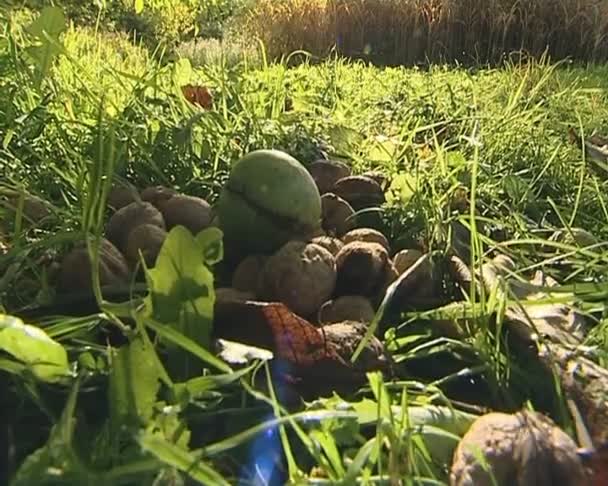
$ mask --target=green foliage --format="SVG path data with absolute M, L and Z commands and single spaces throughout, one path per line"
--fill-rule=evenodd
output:
M 204 347 L 209 349 L 215 298 L 213 274 L 205 263 L 205 257 L 209 255 L 215 262 L 221 254 L 221 244 L 216 229 L 204 230 L 197 239 L 188 230 L 180 225 L 170 231 L 158 256 L 155 267 L 146 272 L 150 293 L 146 301 L 150 316 L 161 323 L 173 326 L 183 335 Z
M 172 466 L 181 471 L 186 473 L 201 484 L 226 485 L 230 485 L 222 476 L 206 463 L 202 461 L 195 455 L 180 446 L 176 445 L 157 435 L 148 432 L 144 432 L 138 437 L 138 441 L 142 448 L 150 452 L 164 463 Z
M 99 28 L 105 31 L 127 31 L 153 50 L 161 44 L 163 48 L 173 48 L 182 42 L 198 38 L 222 38 L 226 30 L 230 28 L 233 21 L 249 4 L 250 0 L 98 0 L 91 2 L 84 2 L 76 0 L 69 0 L 61 3 L 61 10 L 74 25 Z M 25 0 L 25 6 L 37 10 L 43 9 L 49 2 L 42 0 Z
M 62 50 L 62 46 L 59 42 L 59 37 L 66 29 L 66 24 L 63 12 L 59 7 L 47 7 L 41 11 L 39 17 L 28 26 L 24 31 L 28 34 L 35 40 L 35 44 L 27 48 L 26 52 L 32 59 L 36 66 L 36 82 L 39 87 L 43 77 L 47 75 L 55 58 Z
M 70 371 L 68 363 L 67 353 L 63 346 L 49 337 L 43 330 L 36 326 L 25 324 L 19 319 L 11 316 L 0 314 L 0 350 L 11 355 L 26 367 L 34 377 L 40 380 L 52 383 L 65 380 Z
M 153 408 L 160 385 L 160 375 L 155 351 L 151 344 L 145 339 L 138 337 L 125 346 L 112 351 L 111 361 L 112 365 L 109 381 L 109 390 L 108 397 L 112 422 L 117 425 L 128 424 L 132 426 L 146 425 L 152 417 Z
M 12 481 L 10 486 L 25 486 L 33 484 L 42 484 L 46 486 L 63 484 L 68 485 L 76 485 L 85 478 L 82 473 L 80 461 L 73 448 L 74 432 L 74 416 L 80 384 L 78 379 L 74 384 L 60 419 L 52 428 L 47 443 L 28 457 L 21 465 Z M 55 474 L 48 474 L 51 470 Z

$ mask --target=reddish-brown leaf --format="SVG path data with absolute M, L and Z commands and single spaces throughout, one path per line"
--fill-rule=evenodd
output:
M 189 84 L 189 85 L 182 86 L 182 92 L 186 99 L 191 103 L 199 106 L 205 109 L 211 109 L 213 105 L 213 98 L 208 88 L 204 86 L 198 86 Z

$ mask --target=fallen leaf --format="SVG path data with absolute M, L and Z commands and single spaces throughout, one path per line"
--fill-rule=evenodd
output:
M 204 86 L 200 86 L 188 84 L 189 85 L 182 86 L 182 92 L 186 99 L 192 104 L 197 105 L 203 108 L 208 110 L 213 107 L 213 98 L 208 88 Z

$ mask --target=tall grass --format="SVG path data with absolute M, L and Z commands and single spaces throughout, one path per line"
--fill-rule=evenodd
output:
M 370 59 L 383 65 L 412 65 L 429 62 L 494 63 L 502 61 L 507 54 L 522 51 L 530 55 L 539 56 L 546 52 L 554 59 L 570 58 L 582 61 L 600 61 L 608 58 L 608 3 L 599 0 L 288 0 L 281 2 L 260 0 L 248 16 L 248 26 L 251 32 L 264 40 L 272 56 L 280 56 L 300 48 L 321 56 L 328 54 L 335 47 L 340 54 L 358 58 Z

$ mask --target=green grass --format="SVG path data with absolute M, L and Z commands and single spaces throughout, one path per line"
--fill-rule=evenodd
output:
M 608 203 L 606 175 L 569 142 L 566 128 L 573 126 L 587 133 L 608 131 L 607 67 L 580 69 L 539 60 L 495 69 L 468 70 L 434 66 L 428 70 L 382 69 L 336 59 L 288 68 L 288 62 L 265 65 L 261 51 L 252 64 L 219 58 L 196 70 L 183 61 L 165 64 L 120 34 L 102 34 L 86 28 L 69 28 L 60 38 L 63 48 L 40 83 L 23 50 L 27 44 L 18 22 L 4 25 L 0 45 L 0 175 L 2 195 L 14 189 L 35 194 L 50 204 L 50 214 L 42 223 L 31 223 L 2 200 L 2 235 L 10 248 L 0 259 L 0 307 L 9 313 L 33 301 L 48 302 L 46 263 L 75 240 L 102 231 L 105 191 L 114 178 L 126 178 L 140 187 L 159 183 L 214 201 L 233 161 L 255 148 L 282 148 L 308 164 L 323 151 L 349 161 L 356 172 L 381 169 L 394 183 L 380 224 L 398 250 L 423 241 L 430 250 L 445 251 L 451 221 L 466 219 L 469 209 L 458 213 L 449 204 L 462 189 L 468 190 L 479 234 L 485 235 L 479 261 L 496 252 L 512 255 L 520 271 L 540 267 L 563 283 L 605 279 L 606 253 L 579 252 L 569 268 L 550 264 L 538 246 L 563 225 L 585 228 L 601 240 L 608 238 Z M 143 400 L 147 423 L 139 428 L 112 409 L 121 403 L 109 383 L 120 365 L 115 346 L 108 346 L 102 330 L 121 326 L 124 311 L 104 303 L 105 314 L 74 319 L 56 318 L 38 324 L 65 347 L 79 377 L 56 384 L 41 383 L 19 370 L 13 359 L 0 359 L 2 383 L 18 466 L 28 457 L 21 484 L 153 484 L 168 484 L 177 473 L 218 485 L 222 475 L 233 484 L 256 436 L 273 417 L 279 427 L 270 441 L 288 452 L 288 474 L 295 484 L 346 484 L 367 478 L 429 478 L 427 484 L 445 484 L 445 465 L 433 465 L 420 434 L 415 431 L 406 412 L 415 405 L 446 404 L 446 389 L 413 374 L 386 384 L 375 374 L 345 409 L 339 397 L 307 404 L 299 414 L 281 410 L 272 391 L 264 395 L 253 383 L 253 375 L 265 377 L 265 364 L 258 364 L 241 374 L 229 368 L 218 370 L 201 346 L 151 320 L 135 319 L 141 336 L 149 329 L 209 364 L 202 382 L 166 376 L 152 363 L 158 352 L 144 339 L 142 354 L 149 368 L 131 371 L 137 400 Z M 405 341 L 393 351 L 396 359 L 406 361 L 446 351 L 462 358 L 450 370 L 436 369 L 442 381 L 457 371 L 483 372 L 491 393 L 489 402 L 516 409 L 529 398 L 554 413 L 559 400 L 551 384 L 541 388 L 532 369 L 524 369 L 483 322 L 501 304 L 486 298 L 475 327 L 466 340 Z M 180 94 L 180 85 L 202 83 L 214 90 L 214 110 L 203 111 L 188 104 Z M 597 325 L 589 341 L 606 350 L 608 325 Z M 146 371 L 160 374 L 162 400 L 143 378 Z M 63 468 L 67 475 L 57 482 L 45 467 Z M 185 384 L 198 387 L 195 395 L 175 395 Z M 402 324 L 399 337 L 413 332 Z M 48 448 L 29 456 L 46 443 Z

